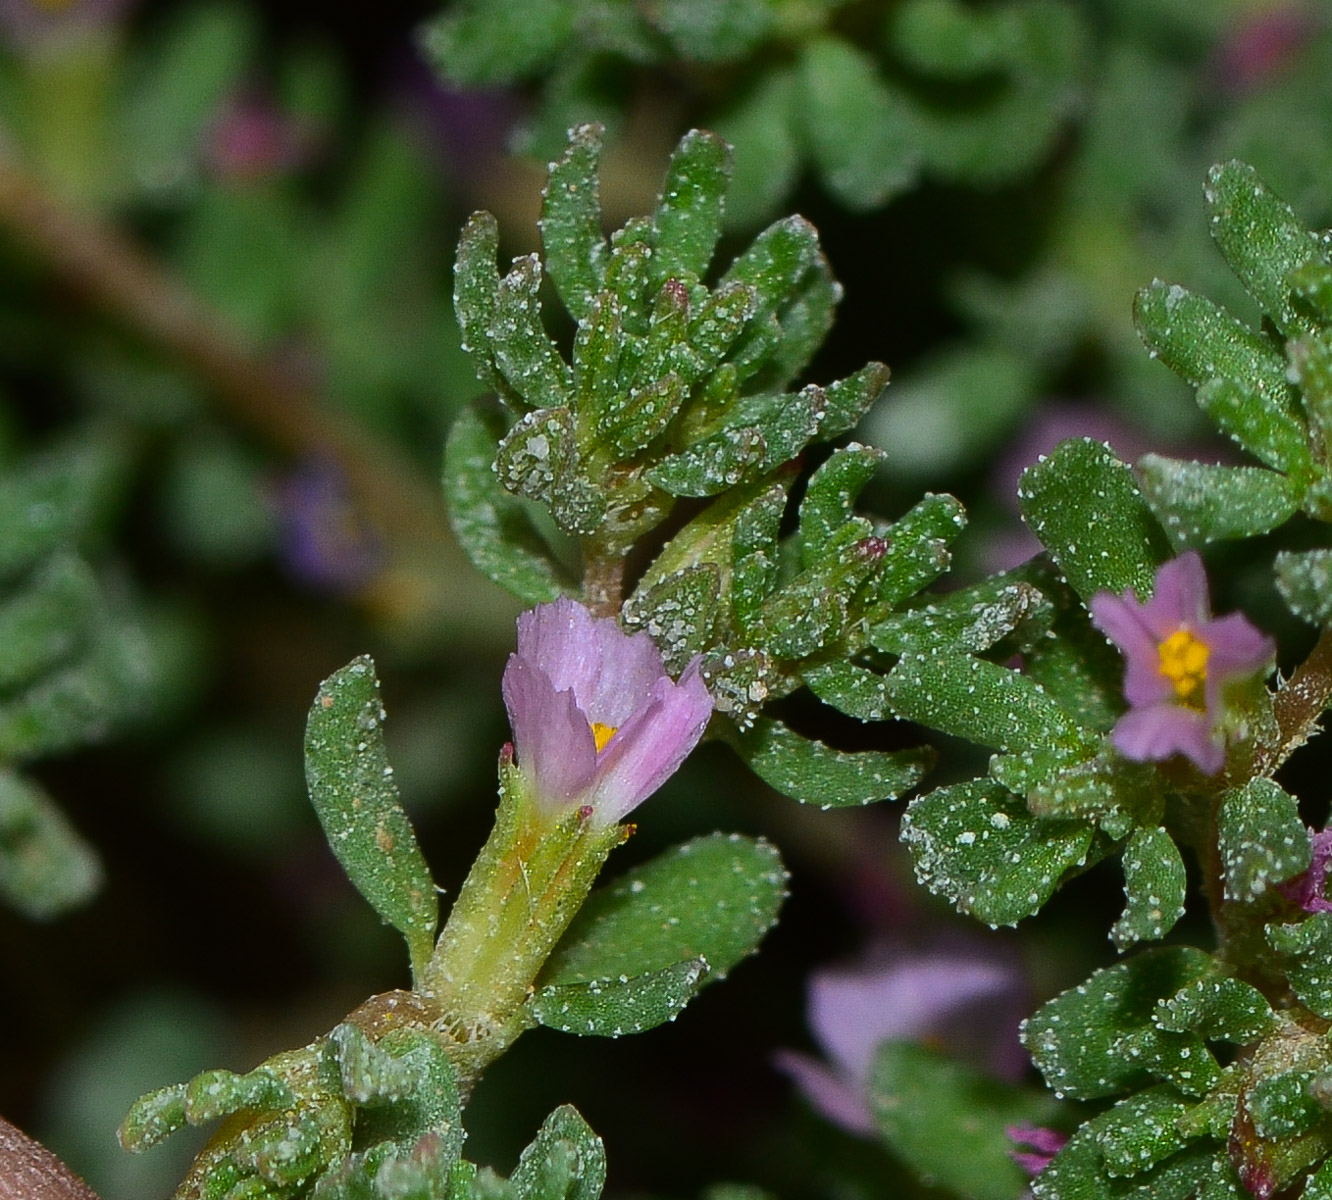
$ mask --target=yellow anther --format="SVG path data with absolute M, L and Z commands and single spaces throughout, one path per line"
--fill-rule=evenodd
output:
M 607 745 L 617 731 L 617 727 L 610 726 L 599 722 L 592 722 L 591 727 L 597 752 L 600 753 Z
M 1158 645 L 1159 669 L 1162 675 L 1172 682 L 1176 694 L 1185 705 L 1199 709 L 1205 708 L 1206 670 L 1211 648 L 1186 629 L 1179 629 Z

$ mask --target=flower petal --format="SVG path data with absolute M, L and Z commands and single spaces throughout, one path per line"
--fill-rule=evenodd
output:
M 1159 647 L 1160 639 L 1143 618 L 1144 606 L 1137 604 L 1130 589 L 1121 598 L 1104 591 L 1091 597 L 1090 607 L 1094 624 L 1118 646 L 1125 658 L 1124 694 L 1129 703 L 1135 706 L 1166 700 L 1173 696 L 1173 685 L 1160 671 Z
M 1210 603 L 1207 576 L 1201 557 L 1194 551 L 1189 551 L 1163 564 L 1157 571 L 1154 594 L 1142 610 L 1142 618 L 1160 642 L 1182 627 L 1198 631 L 1207 623 L 1210 616 Z
M 711 716 L 713 702 L 700 673 L 697 659 L 688 666 L 677 683 L 662 674 L 652 686 L 648 702 L 623 723 L 601 753 L 593 803 L 600 821 L 619 821 L 662 785 L 676 771 L 699 741 Z
M 570 689 L 557 690 L 543 670 L 516 653 L 509 656 L 502 680 L 502 690 L 512 729 L 517 766 L 531 778 L 537 803 L 548 810 L 560 810 L 579 800 L 592 783 L 597 755 L 594 736 Z
M 1237 612 L 1208 623 L 1203 634 L 1210 651 L 1207 670 L 1209 678 L 1217 676 L 1224 682 L 1227 678 L 1251 675 L 1267 666 L 1275 654 L 1275 642 L 1251 624 L 1244 614 Z
M 1225 747 L 1211 736 L 1211 723 L 1208 714 L 1177 704 L 1161 703 L 1132 709 L 1121 717 L 1113 730 L 1113 740 L 1117 749 L 1127 757 L 1139 761 L 1161 761 L 1179 752 L 1191 759 L 1204 773 L 1215 774 L 1225 763 Z
M 540 666 L 558 692 L 570 688 L 587 721 L 618 728 L 644 703 L 653 684 L 666 673 L 659 651 L 646 632 L 628 636 L 612 618 L 595 618 L 584 606 L 568 598 L 525 611 L 518 619 L 518 656 Z
M 867 1090 L 864 1085 L 842 1077 L 814 1058 L 790 1051 L 779 1051 L 773 1058 L 774 1065 L 792 1079 L 811 1106 L 829 1121 L 853 1133 L 869 1136 L 877 1131 L 868 1103 Z

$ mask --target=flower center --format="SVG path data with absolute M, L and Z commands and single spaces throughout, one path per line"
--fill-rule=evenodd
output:
M 1211 648 L 1187 629 L 1179 629 L 1158 645 L 1160 674 L 1172 682 L 1176 695 L 1184 705 L 1201 710 L 1205 708 L 1204 694 L 1207 664 Z
M 595 746 L 598 753 L 602 751 L 617 732 L 617 727 L 611 726 L 598 722 L 591 722 L 590 726 L 594 737 Z

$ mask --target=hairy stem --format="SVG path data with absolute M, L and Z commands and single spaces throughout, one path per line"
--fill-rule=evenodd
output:
M 1274 696 L 1274 711 L 1279 733 L 1276 744 L 1265 748 L 1259 758 L 1257 774 L 1269 776 L 1277 770 L 1294 751 L 1304 744 L 1313 733 L 1322 714 L 1332 700 L 1332 628 L 1323 632 L 1311 653 Z

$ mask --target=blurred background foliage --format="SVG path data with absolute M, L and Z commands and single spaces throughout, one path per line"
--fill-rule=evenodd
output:
M 293 0 L 0 0 L 0 979 L 0 1110 L 49 1142 L 111 1200 L 166 1194 L 189 1144 L 128 1159 L 112 1131 L 135 1095 L 209 1065 L 245 1066 L 328 1027 L 369 993 L 405 982 L 401 952 L 337 870 L 303 796 L 300 730 L 317 683 L 357 653 L 374 653 L 385 681 L 390 757 L 437 878 L 455 888 L 489 824 L 494 755 L 506 734 L 497 681 L 512 638 L 513 602 L 469 568 L 448 534 L 437 483 L 442 440 L 454 414 L 480 390 L 458 345 L 449 268 L 459 228 L 475 207 L 496 212 L 514 255 L 532 248 L 544 165 L 574 121 L 608 125 L 602 192 L 608 223 L 650 208 L 668 153 L 686 128 L 712 127 L 737 144 L 728 254 L 771 217 L 798 210 L 814 221 L 845 293 L 838 324 L 809 375 L 826 382 L 879 358 L 895 381 L 859 433 L 889 455 L 865 502 L 891 518 L 929 489 L 956 493 L 972 519 L 955 552 L 961 579 L 1013 564 L 1034 550 L 1015 516 L 1018 470 L 1067 435 L 1106 437 L 1129 460 L 1148 448 L 1224 460 L 1181 384 L 1142 350 L 1129 319 L 1133 292 L 1157 275 L 1211 297 L 1250 321 L 1256 314 L 1207 239 L 1200 188 L 1210 162 L 1242 157 L 1314 227 L 1332 225 L 1332 20 L 1316 0 L 463 0 L 438 7 L 399 0 L 346 10 Z M 794 873 L 792 902 L 762 954 L 673 1025 L 623 1044 L 530 1036 L 482 1082 L 469 1113 L 469 1157 L 507 1169 L 546 1111 L 571 1100 L 608 1143 L 614 1193 L 693 1196 L 712 1179 L 752 1182 L 789 1196 L 911 1196 L 913 1187 L 878 1148 L 817 1121 L 775 1073 L 774 1048 L 805 1045 L 802 982 L 811 969 L 874 943 L 921 947 L 955 935 L 953 920 L 911 887 L 890 807 L 819 814 L 776 799 L 719 747 L 707 747 L 648 807 L 622 864 L 718 826 L 773 837 Z M 1101 936 L 1121 904 L 1118 877 L 1093 870 L 1002 946 L 1027 964 L 1033 998 L 1051 994 L 1112 956 Z M 1249 599 L 1256 577 L 1240 557 L 1218 587 L 1219 610 Z M 851 749 L 866 741 L 851 721 L 816 732 Z

